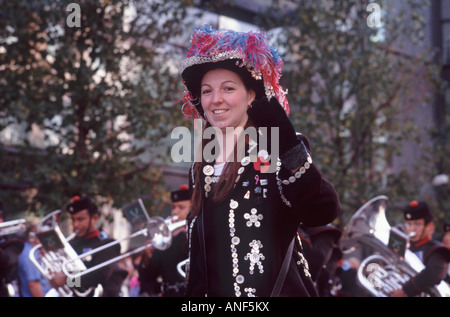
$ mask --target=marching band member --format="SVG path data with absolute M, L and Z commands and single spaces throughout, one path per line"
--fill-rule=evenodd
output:
M 449 250 L 450 248 L 450 223 L 445 223 L 443 227 L 444 231 L 444 234 L 442 238 L 442 242 Z M 450 264 L 447 269 L 447 274 L 445 280 L 449 285 L 450 283 Z
M 186 88 L 183 94 L 183 114 L 190 119 L 205 119 L 205 130 L 210 127 L 217 131 L 214 158 L 202 156 L 202 161 L 193 163 L 189 174 L 192 196 L 188 230 L 188 241 L 190 248 L 190 267 L 187 273 L 187 296 L 317 296 L 297 236 L 297 229 L 300 223 L 310 226 L 327 225 L 340 214 L 338 195 L 330 183 L 323 178 L 318 168 L 313 162 L 307 137 L 296 133 L 288 117 L 289 107 L 284 91 L 278 82 L 281 75 L 282 60 L 276 51 L 270 46 L 264 33 L 254 32 L 246 33 L 212 29 L 209 25 L 194 30 L 187 57 L 180 65 L 180 72 Z M 212 147 L 203 137 L 201 150 L 204 154 Z M 234 134 L 239 128 L 257 131 L 253 133 Z M 256 147 L 257 155 L 251 155 Z M 271 165 L 276 167 L 270 172 Z
M 343 232 L 338 228 L 330 224 L 327 225 L 316 227 L 308 227 L 301 225 L 298 231 L 300 235 L 305 256 L 309 264 L 311 276 L 315 284 L 320 297 L 326 297 L 330 296 L 330 281 L 336 273 L 338 267 L 338 263 L 342 258 L 342 252 L 339 246 L 339 240 Z
M 442 238 L 442 242 L 446 247 L 450 249 L 450 223 L 445 223 L 443 227 L 444 234 Z
M 435 285 L 439 284 L 442 279 L 444 279 L 447 271 L 448 262 L 450 261 L 450 250 L 448 249 L 438 241 L 431 239 L 435 229 L 432 214 L 426 202 L 412 201 L 404 210 L 404 216 L 406 224 L 406 231 L 410 238 L 410 250 L 418 256 L 426 268 L 414 276 L 400 288 L 393 291 L 390 296 L 394 297 L 415 296 Z
M 158 250 L 153 247 L 146 250 L 138 267 L 140 286 L 141 284 L 141 294 L 145 294 L 149 296 L 176 297 L 180 297 L 185 296 L 185 278 L 177 271 L 177 265 L 188 258 L 188 249 L 185 226 L 177 229 L 172 232 L 172 242 L 169 248 L 165 250 Z M 171 192 L 172 209 L 171 214 L 172 222 L 176 222 L 185 220 L 190 208 L 190 200 L 188 186 L 183 184 L 179 189 Z
M 67 207 L 67 210 L 71 216 L 73 228 L 76 236 L 69 242 L 75 251 L 80 255 L 91 250 L 113 241 L 106 233 L 98 228 L 97 224 L 99 217 L 98 207 L 88 196 L 82 197 L 75 196 Z M 81 277 L 79 283 L 80 288 L 84 291 L 99 284 L 103 287 L 103 297 L 118 297 L 123 280 L 127 277 L 127 272 L 119 268 L 114 264 L 109 265 L 89 273 Z M 107 248 L 84 259 L 82 259 L 87 269 L 119 255 L 120 255 L 120 245 L 118 244 L 111 248 Z M 62 272 L 58 272 L 50 282 L 53 287 L 57 288 L 62 286 L 67 282 L 67 278 Z
M 26 230 L 23 238 L 24 240 L 24 248 L 18 259 L 18 271 L 19 293 L 21 297 L 43 297 L 51 288 L 49 283 L 41 273 L 34 265 L 31 261 L 29 255 L 32 248 L 40 242 L 36 235 L 37 227 L 39 220 L 36 216 L 31 216 L 26 218 Z

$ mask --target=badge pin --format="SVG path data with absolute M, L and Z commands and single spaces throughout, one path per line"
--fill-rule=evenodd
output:
M 229 205 L 231 209 L 236 209 L 238 206 L 239 205 L 238 202 L 232 199 L 231 198 L 230 204 L 231 205 Z
M 247 166 L 250 162 L 250 160 L 251 162 L 250 157 L 246 156 L 247 157 L 244 157 L 241 161 L 242 166 Z
M 210 165 L 206 165 L 203 169 L 203 173 L 208 176 L 211 176 L 214 172 L 214 168 Z
M 264 159 L 265 160 L 267 160 L 268 156 L 268 152 L 266 150 L 262 150 L 260 151 L 259 151 L 257 156 Z

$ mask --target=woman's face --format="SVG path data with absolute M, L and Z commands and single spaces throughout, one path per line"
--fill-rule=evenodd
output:
M 248 91 L 245 86 L 239 75 L 229 70 L 219 68 L 210 71 L 205 74 L 201 83 L 201 102 L 206 118 L 212 126 L 224 129 L 227 127 L 233 127 L 244 126 L 248 118 L 247 109 L 255 98 L 255 94 L 253 90 Z

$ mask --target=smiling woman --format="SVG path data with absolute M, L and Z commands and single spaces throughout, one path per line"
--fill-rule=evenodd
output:
M 247 110 L 255 98 L 255 92 L 251 89 L 246 87 L 238 74 L 226 69 L 218 68 L 207 72 L 204 76 L 201 83 L 201 103 L 203 108 L 204 116 L 211 125 L 222 130 L 223 140 L 223 147 L 219 148 L 216 159 L 216 164 L 225 162 L 233 151 L 235 142 L 229 141 L 230 138 L 235 138 L 234 129 L 231 130 L 226 128 L 234 128 L 240 127 L 244 128 L 248 119 Z M 226 147 L 227 144 L 232 144 L 232 146 Z M 227 134 L 227 130 L 232 132 Z
M 204 76 L 201 85 L 201 102 L 205 116 L 212 126 L 215 126 L 221 129 L 226 133 L 226 127 L 243 127 L 247 121 L 248 117 L 247 113 L 247 109 L 255 99 L 255 92 L 249 88 L 246 88 L 243 82 L 240 78 L 238 74 L 226 69 L 219 68 L 209 71 Z
M 189 258 L 190 265 L 186 273 L 188 296 L 317 296 L 297 233 L 300 222 L 313 226 L 327 224 L 336 218 L 340 212 L 337 194 L 331 184 L 326 181 L 312 161 L 307 138 L 302 135 L 297 135 L 288 117 L 289 107 L 284 91 L 278 82 L 281 75 L 282 60 L 274 49 L 270 46 L 264 33 L 245 33 L 223 30 L 215 30 L 206 26 L 194 30 L 187 58 L 180 64 L 180 72 L 186 87 L 183 96 L 183 114 L 192 120 L 203 118 L 205 123 L 199 150 L 203 153 L 211 148 L 211 142 L 203 136 L 211 129 L 215 129 L 216 133 L 212 133 L 215 143 L 213 156 L 203 156 L 201 161 L 194 162 L 190 171 L 191 208 L 188 218 Z M 258 149 L 257 158 L 250 157 L 254 148 Z M 267 169 L 271 162 L 275 167 L 272 172 Z

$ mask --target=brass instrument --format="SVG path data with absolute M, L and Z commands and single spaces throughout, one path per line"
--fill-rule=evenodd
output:
M 184 278 L 186 278 L 186 268 L 189 263 L 190 259 L 188 258 L 182 261 L 177 264 L 177 270 L 180 275 Z
M 164 250 L 170 247 L 172 240 L 172 232 L 177 229 L 186 225 L 186 220 L 176 222 L 172 222 L 172 219 L 165 219 L 161 217 L 151 217 L 150 219 L 140 198 L 137 201 L 123 208 L 125 215 L 132 225 L 132 234 L 124 238 L 111 242 L 70 259 L 63 263 L 62 269 L 68 278 L 75 279 L 79 278 L 84 275 L 121 260 L 125 258 L 138 253 L 150 247 L 154 247 L 160 250 Z M 127 252 L 96 265 L 86 269 L 71 272 L 70 267 L 75 261 L 80 261 L 84 258 L 89 257 L 101 251 L 126 241 L 130 241 L 134 239 L 141 240 L 141 245 Z
M 0 223 L 0 237 L 2 237 L 15 234 L 23 233 L 26 229 L 26 220 L 24 219 L 18 219 L 16 220 L 8 221 Z
M 379 196 L 370 200 L 356 211 L 344 229 L 340 244 L 344 254 L 344 261 L 354 258 L 360 260 L 357 270 L 357 281 L 371 296 L 380 297 L 388 297 L 390 292 L 400 287 L 419 272 L 424 269 L 424 265 L 416 255 L 408 249 L 409 238 L 406 234 L 397 229 L 390 226 L 386 218 L 386 212 L 388 200 L 387 196 Z M 450 286 L 444 281 L 420 296 L 433 296 L 446 297 L 450 296 Z M 370 255 L 366 255 L 369 250 Z
M 61 210 L 57 210 L 50 213 L 39 222 L 37 236 L 41 242 L 36 245 L 30 250 L 29 257 L 31 261 L 44 277 L 48 280 L 52 280 L 56 273 L 62 272 L 64 264 L 69 261 L 71 262 L 66 268 L 67 271 L 74 272 L 85 270 L 87 268 L 81 260 L 76 259 L 77 254 L 68 242 L 76 235 L 73 234 L 67 238 L 65 238 L 59 227 L 58 220 Z M 66 283 L 63 287 L 59 287 L 56 291 L 59 296 L 66 297 L 70 297 L 75 295 L 80 297 L 91 296 L 99 296 L 101 292 L 101 286 L 82 292 L 74 288 L 81 285 L 77 282 L 68 278 Z M 52 289 L 47 296 L 51 296 L 56 295 Z
M 35 246 L 30 252 L 29 256 L 33 264 L 36 266 L 46 279 L 51 280 L 57 272 L 63 272 L 67 278 L 67 282 L 65 286 L 58 289 L 57 292 L 62 296 L 67 297 L 76 295 L 81 297 L 90 296 L 94 291 L 93 296 L 99 296 L 101 293 L 101 286 L 81 292 L 74 287 L 79 286 L 80 278 L 84 275 L 119 261 L 125 258 L 138 253 L 150 247 L 154 247 L 160 250 L 165 250 L 171 245 L 172 239 L 172 232 L 181 227 L 186 225 L 186 220 L 175 222 L 171 219 L 164 219 L 160 217 L 149 217 L 141 200 L 141 198 L 123 208 L 124 214 L 131 224 L 132 232 L 129 236 L 111 242 L 79 255 L 75 251 L 68 242 L 76 235 L 74 233 L 66 239 L 59 228 L 57 219 L 61 211 L 59 210 L 53 212 L 40 221 L 38 228 L 39 233 L 37 235 L 41 243 Z M 137 247 L 133 247 L 131 251 L 122 254 L 103 262 L 88 268 L 84 264 L 83 259 L 87 258 L 101 251 L 115 246 L 121 242 L 132 241 L 139 244 Z M 40 254 L 39 258 L 34 257 L 37 250 Z

